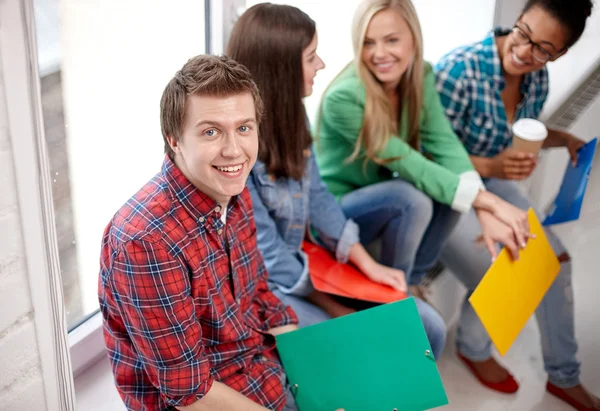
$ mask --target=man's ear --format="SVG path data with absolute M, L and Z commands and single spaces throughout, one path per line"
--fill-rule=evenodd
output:
M 179 147 L 178 145 L 179 141 L 173 136 L 167 136 L 167 141 L 169 145 L 174 153 L 178 153 L 179 151 Z
M 566 54 L 567 53 L 569 49 L 567 48 L 565 48 L 550 59 L 551 62 L 555 61 Z

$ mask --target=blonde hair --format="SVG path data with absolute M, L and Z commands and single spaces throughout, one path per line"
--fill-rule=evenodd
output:
M 357 9 L 354 15 L 352 26 L 352 36 L 357 74 L 365 87 L 366 95 L 362 128 L 359 134 L 355 148 L 348 161 L 352 161 L 357 158 L 363 146 L 366 153 L 365 161 L 370 160 L 380 164 L 390 161 L 377 158 L 377 153 L 385 147 L 392 135 L 396 134 L 402 120 L 404 104 L 408 104 L 408 134 L 407 143 L 416 150 L 420 150 L 420 140 L 419 135 L 421 110 L 423 102 L 423 77 L 424 69 L 422 32 L 416 11 L 410 0 L 364 0 Z M 393 113 L 394 109 L 381 84 L 362 61 L 361 57 L 368 26 L 375 14 L 386 9 L 392 9 L 398 12 L 406 21 L 413 36 L 414 48 L 414 55 L 411 63 L 402 77 L 398 86 L 398 96 L 399 102 L 398 113 Z

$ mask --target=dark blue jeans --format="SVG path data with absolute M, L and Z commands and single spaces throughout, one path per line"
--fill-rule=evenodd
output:
M 298 411 L 294 396 L 291 390 L 291 387 L 288 382 L 286 376 L 284 375 L 282 379 L 284 386 L 285 395 L 286 399 L 286 404 L 283 409 L 283 411 Z
M 360 188 L 344 196 L 340 202 L 346 216 L 354 220 L 360 226 L 360 239 L 362 244 L 367 245 L 377 239 L 381 242 L 380 263 L 403 270 L 409 284 L 419 284 L 426 273 L 436 262 L 447 239 L 460 219 L 460 214 L 449 207 L 435 201 L 411 184 L 401 179 L 396 178 L 388 181 Z

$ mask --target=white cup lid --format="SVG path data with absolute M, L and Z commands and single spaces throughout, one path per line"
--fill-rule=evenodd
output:
M 537 120 L 528 118 L 520 119 L 512 125 L 512 133 L 525 140 L 534 141 L 539 141 L 543 140 L 547 137 L 548 133 L 546 126 L 541 122 Z

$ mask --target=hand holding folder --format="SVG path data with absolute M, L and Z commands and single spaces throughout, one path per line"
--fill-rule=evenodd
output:
M 278 351 L 300 411 L 330 411 L 340 407 L 347 411 L 391 411 L 395 409 L 405 411 L 419 411 L 447 404 L 448 400 L 413 297 L 401 301 L 376 307 L 276 336 Z
M 501 355 L 505 355 L 530 317 L 534 312 L 560 271 L 560 265 L 533 210 L 528 211 L 531 233 L 537 236 L 529 241 L 525 249 L 521 251 L 519 261 L 513 261 L 507 250 L 503 249 L 475 290 L 469 300 L 495 345 Z
M 329 252 L 321 247 L 309 242 L 304 242 L 303 249 L 308 256 L 310 277 L 313 285 L 316 289 L 322 292 L 365 301 L 380 303 L 387 303 L 397 301 L 406 298 L 406 294 L 396 290 L 386 285 L 374 282 L 368 278 L 361 272 L 349 264 L 344 264 L 337 262 Z
M 569 163 L 565 172 L 561 186 L 556 198 L 550 208 L 548 214 L 543 222 L 544 226 L 562 223 L 578 219 L 580 214 L 588 180 L 590 175 L 598 138 L 595 138 L 579 149 L 577 165 L 575 166 Z

